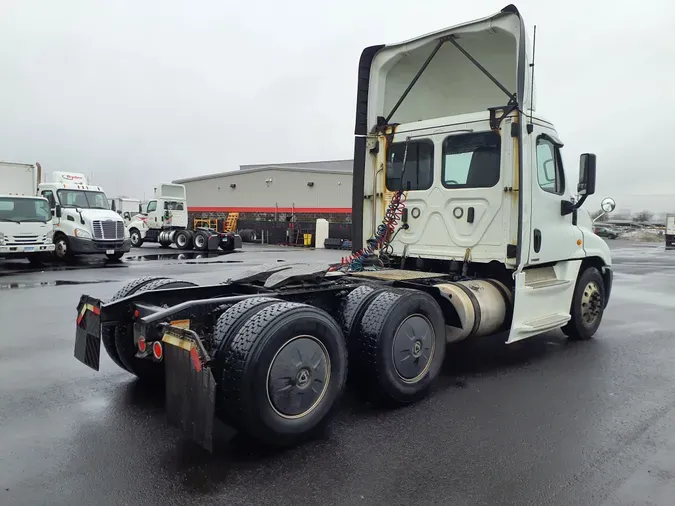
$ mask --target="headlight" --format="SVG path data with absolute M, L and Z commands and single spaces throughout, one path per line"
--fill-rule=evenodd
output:
M 74 235 L 79 238 L 91 238 L 91 234 L 87 231 L 83 229 L 77 228 L 74 231 Z

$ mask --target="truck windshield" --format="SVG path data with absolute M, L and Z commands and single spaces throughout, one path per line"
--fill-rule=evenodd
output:
M 104 193 L 93 191 L 79 190 L 59 189 L 57 193 L 60 203 L 64 207 L 72 207 L 98 209 L 111 209 Z
M 0 197 L 0 221 L 7 222 L 46 222 L 51 219 L 51 212 L 48 201 L 41 199 L 4 197 Z

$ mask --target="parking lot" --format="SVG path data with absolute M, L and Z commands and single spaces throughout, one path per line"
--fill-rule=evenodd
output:
M 343 252 L 245 245 L 242 252 L 201 257 L 145 247 L 116 262 L 86 260 L 73 265 L 36 269 L 26 263 L 0 263 L 0 449 L 0 505 L 141 504 L 221 505 L 340 504 L 462 505 L 484 504 L 585 505 L 672 504 L 675 486 L 675 333 L 671 318 L 675 309 L 675 251 L 666 252 L 660 243 L 641 244 L 610 240 L 615 268 L 615 282 L 610 303 L 595 340 L 571 344 L 557 331 L 508 347 L 493 339 L 450 348 L 441 380 L 427 400 L 393 412 L 369 407 L 347 395 L 329 434 L 324 439 L 283 451 L 270 450 L 222 429 L 213 455 L 202 451 L 164 422 L 163 393 L 144 389 L 103 354 L 100 373 L 88 369 L 73 357 L 75 307 L 82 292 L 105 298 L 135 277 L 160 274 L 204 284 L 222 282 L 234 273 L 258 263 L 316 259 L 337 261 Z

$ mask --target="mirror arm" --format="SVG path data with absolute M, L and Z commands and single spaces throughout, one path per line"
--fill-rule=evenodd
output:
M 588 196 L 586 193 L 579 198 L 579 200 L 574 203 L 570 201 L 565 200 L 561 201 L 561 215 L 564 216 L 571 214 L 582 206 Z

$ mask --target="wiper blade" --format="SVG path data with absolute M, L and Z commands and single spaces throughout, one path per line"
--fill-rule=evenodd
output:
M 21 223 L 18 221 L 6 218 L 0 218 L 0 221 L 4 222 Z

